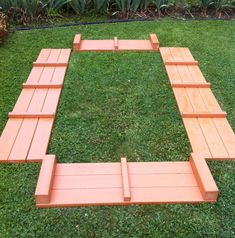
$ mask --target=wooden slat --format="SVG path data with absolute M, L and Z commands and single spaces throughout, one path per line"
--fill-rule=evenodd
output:
M 190 162 L 196 178 L 198 182 L 199 186 L 200 189 L 204 199 L 207 200 L 212 201 L 216 201 L 218 196 L 218 189 L 213 178 L 209 169 L 203 156 L 194 154 L 191 154 L 190 161 Z
M 52 182 L 55 168 L 56 164 L 56 159 L 54 155 L 48 155 L 46 156 L 45 156 L 42 163 L 40 172 L 36 189 L 35 194 L 36 203 L 47 203 L 50 201 L 50 197 Z
M 173 82 L 175 83 L 171 83 L 172 88 L 210 88 L 211 84 L 209 83 L 187 83 L 177 82 Z
M 198 119 L 194 118 L 184 118 L 183 121 L 185 127 L 189 140 L 192 150 L 195 153 L 200 153 L 206 156 L 204 157 L 206 158 L 212 158 L 212 156 L 210 150 L 200 127 L 199 122 L 198 124 Z
M 116 37 L 114 37 L 114 49 L 117 50 L 118 50 L 118 38 Z
M 202 130 L 204 136 L 210 149 L 212 155 L 214 159 L 220 159 L 229 158 L 228 152 L 227 152 L 222 140 L 221 139 L 215 126 L 213 122 L 213 119 L 209 118 L 198 118 L 198 121 Z
M 53 119 L 41 119 L 43 118 L 39 119 L 37 127 L 31 144 L 27 158 L 27 161 L 30 162 L 41 162 L 44 157 L 46 154 L 49 143 L 54 121 Z
M 37 118 L 53 118 L 55 117 L 55 113 L 43 113 L 45 112 L 31 113 L 26 112 L 24 113 L 19 113 L 11 112 L 7 115 L 9 115 L 9 118 L 23 118 L 27 119 L 25 118 L 29 119 L 32 118 L 30 119 Z
M 158 50 L 159 48 L 159 42 L 156 34 L 150 34 L 149 39 L 152 45 L 153 49 Z
M 49 84 L 35 83 L 24 83 L 23 86 L 24 90 L 25 88 L 28 89 L 35 88 L 42 89 L 57 88 L 62 88 L 63 85 L 61 83 L 55 84 L 47 83 Z
M 182 112 L 182 118 L 226 118 L 227 113 L 225 112 Z
M 11 119 L 9 120 L 8 120 L 6 125 L 4 129 L 0 138 L 0 162 L 8 162 L 8 159 L 10 154 L 16 138 L 20 129 L 23 120 L 21 119 Z
M 34 62 L 33 65 L 35 67 L 63 67 L 67 66 L 67 63 L 53 62 Z
M 121 172 L 122 170 L 121 174 L 122 180 L 123 191 L 123 195 L 124 201 L 129 201 L 131 200 L 131 196 L 129 180 L 128 167 L 127 161 L 126 158 L 121 158 Z
M 13 147 L 9 156 L 9 161 L 14 162 L 25 162 L 31 143 L 33 137 L 38 121 L 38 119 L 24 119 L 22 123 L 21 127 L 19 131 Z
M 167 65 L 198 65 L 198 61 L 186 61 L 182 60 L 180 61 L 164 61 L 164 64 Z

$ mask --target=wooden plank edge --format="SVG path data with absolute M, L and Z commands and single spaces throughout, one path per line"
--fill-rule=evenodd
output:
M 159 41 L 156 34 L 150 34 L 149 37 L 150 42 L 153 48 L 153 49 L 158 50 L 159 50 Z
M 172 88 L 210 88 L 211 86 L 211 84 L 206 82 L 204 83 L 183 83 L 181 82 L 177 83 L 173 82 L 175 83 L 171 83 Z
M 123 195 L 124 201 L 130 201 L 131 199 L 130 186 L 129 182 L 128 167 L 126 158 L 122 157 L 124 158 L 121 158 L 121 172 L 123 188 Z
M 75 51 L 79 51 L 81 43 L 81 39 L 82 35 L 80 34 L 76 34 L 74 38 L 73 45 L 73 50 Z
M 114 37 L 114 49 L 117 50 L 118 50 L 119 46 L 118 48 L 118 38 L 116 37 Z
M 33 67 L 67 67 L 68 63 L 53 62 L 34 62 L 33 65 Z
M 63 86 L 63 84 L 50 83 L 46 84 L 38 83 L 23 83 L 23 89 L 30 89 L 34 88 L 41 89 L 58 88 L 62 88 Z
M 181 114 L 182 118 L 226 118 L 227 114 L 227 113 L 222 111 L 220 112 L 182 112 Z
M 166 65 L 170 65 L 183 66 L 198 65 L 198 61 L 164 61 L 165 66 Z
M 28 113 L 30 112 L 20 113 L 10 112 L 9 114 L 8 112 L 9 119 L 14 118 L 55 118 L 55 113 L 46 113 L 42 112 L 36 113 Z
M 199 186 L 199 188 L 205 201 L 216 201 L 218 196 L 219 191 L 208 166 L 206 162 L 204 157 L 201 155 L 193 153 L 191 153 L 190 158 L 190 163 L 194 174 Z
M 51 192 L 52 183 L 56 165 L 56 156 L 54 155 L 46 155 L 43 160 L 42 163 L 40 171 L 36 188 L 35 195 L 36 204 L 46 204 L 50 202 L 50 198 Z

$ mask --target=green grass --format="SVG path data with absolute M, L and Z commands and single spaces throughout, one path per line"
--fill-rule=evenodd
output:
M 55 153 L 60 162 L 86 162 L 119 161 L 121 156 L 126 155 L 129 161 L 161 161 L 188 160 L 190 150 L 188 140 L 159 54 L 147 53 L 88 53 L 76 54 L 72 53 L 50 145 L 48 153 Z M 209 164 L 220 191 L 219 201 L 213 204 L 187 205 L 164 205 L 113 207 L 91 207 L 56 209 L 36 209 L 33 196 L 39 171 L 40 164 L 0 164 L 0 237 L 235 237 L 235 190 L 234 162 L 216 162 L 209 162 Z M 228 114 L 229 121 L 235 131 L 235 35 L 234 30 L 235 22 L 209 21 L 178 22 L 164 21 L 84 26 L 77 27 L 19 32 L 10 35 L 5 44 L 0 50 L 0 131 L 2 131 L 7 120 L 7 113 L 12 110 L 21 90 L 21 85 L 26 79 L 41 48 L 70 48 L 75 33 L 80 32 L 88 39 L 101 39 L 114 37 L 143 39 L 148 37 L 149 33 L 156 32 L 162 46 L 178 46 L 189 47 L 195 58 L 199 61 L 201 69 L 207 80 L 213 84 L 213 91 L 222 107 Z

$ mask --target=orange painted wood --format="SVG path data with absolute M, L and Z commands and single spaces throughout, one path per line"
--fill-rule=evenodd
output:
M 159 48 L 159 41 L 156 34 L 150 34 L 149 38 L 152 45 L 153 49 L 158 50 Z
M 128 166 L 126 158 L 121 158 L 121 164 L 122 178 L 123 194 L 124 201 L 129 201 L 131 200 L 131 196 L 129 180 L 128 170 Z
M 76 34 L 74 38 L 73 46 L 73 50 L 76 51 L 78 51 L 80 47 L 81 41 L 81 34 Z
M 114 205 L 137 204 L 147 204 L 151 203 L 155 204 L 164 203 L 190 203 L 203 202 L 204 200 L 201 194 L 199 186 L 189 162 L 130 162 L 127 164 L 126 160 L 122 160 L 120 168 L 120 163 L 97 163 L 65 164 L 57 164 L 54 175 L 51 191 L 51 197 L 49 203 L 37 203 L 37 207 L 58 207 L 92 205 Z M 129 191 L 131 194 L 131 200 L 127 202 L 123 200 L 123 180 L 127 181 L 127 176 L 129 187 L 126 182 L 128 198 L 129 200 Z
M 199 187 L 203 196 L 203 197 L 207 202 L 207 200 L 212 201 L 216 201 L 218 196 L 218 189 L 214 180 L 209 169 L 203 156 L 195 154 L 192 153 L 190 159 L 191 166 L 199 185 Z
M 229 157 L 228 153 L 220 136 L 213 122 L 214 119 L 208 118 L 198 118 L 198 120 L 200 127 L 207 142 L 209 148 L 213 157 L 213 159 L 225 159 L 225 158 L 229 159 Z
M 22 124 L 22 119 L 9 119 L 1 135 L 0 140 L 0 162 L 9 162 L 8 159 L 12 149 L 17 136 Z
M 213 158 L 213 156 L 212 156 L 206 140 L 202 131 L 199 124 L 198 119 L 194 118 L 183 118 L 183 122 L 187 133 L 192 150 L 195 153 L 200 153 L 204 155 L 206 159 Z
M 10 154 L 8 159 L 10 163 L 11 162 L 25 162 L 31 143 L 33 137 L 38 121 L 37 119 L 24 119 L 22 123 L 21 127 L 16 138 L 14 142 L 14 146 L 13 146 Z
M 198 65 L 198 61 L 185 61 L 181 60 L 183 61 L 164 61 L 164 64 L 167 65 Z
M 226 112 L 182 112 L 182 118 L 225 118 L 227 114 Z
M 57 108 L 61 91 L 61 88 L 54 88 L 58 85 L 62 86 L 67 67 L 34 67 L 31 72 L 23 89 L 12 112 L 9 115 L 9 119 L 0 139 L 0 162 L 26 162 L 26 157 L 28 161 L 41 161 L 46 152 L 48 146 L 55 115 L 56 108 Z M 51 63 L 55 62 L 68 65 L 69 57 L 71 51 L 70 49 L 42 49 L 36 62 Z M 37 88 L 27 88 L 35 86 Z
M 9 118 L 53 118 L 55 117 L 55 113 L 45 113 L 41 112 L 37 113 L 27 113 L 29 112 L 23 113 L 17 113 L 11 112 L 7 115 L 9 115 Z
M 210 88 L 211 86 L 211 84 L 209 83 L 187 83 L 177 82 L 173 82 L 175 83 L 171 83 L 172 88 Z
M 229 155 L 230 160 L 231 159 L 235 159 L 235 135 L 230 125 L 227 120 L 228 119 L 217 118 L 212 120 L 217 130 Z M 220 159 L 229 159 L 226 157 L 222 158 Z
M 48 146 L 50 141 L 51 131 L 52 133 L 53 124 L 54 120 L 52 119 L 44 118 L 40 118 L 38 121 L 37 127 L 34 134 L 27 157 L 27 162 L 41 162 L 43 159 L 47 151 Z
M 23 88 L 29 89 L 30 87 L 30 89 L 33 88 L 45 89 L 54 88 L 62 88 L 63 84 L 59 83 L 53 83 L 55 84 L 49 83 L 45 84 L 39 83 L 24 83 L 23 86 Z
M 157 39 L 157 36 L 152 34 L 149 40 L 120 40 L 115 37 L 114 40 L 81 40 L 81 38 L 79 38 L 79 40 L 75 39 L 74 42 L 73 47 L 75 51 L 81 51 L 90 52 L 95 51 L 93 52 L 112 51 L 157 51 L 159 48 L 159 43 Z M 75 42 L 79 42 L 79 46 L 77 43 Z
M 53 62 L 34 62 L 33 65 L 35 67 L 63 67 L 67 66 L 67 63 Z
M 56 160 L 55 155 L 46 155 L 43 160 L 42 163 L 37 185 L 35 193 L 35 197 L 36 203 L 38 203 L 42 204 L 47 203 L 50 201 L 50 197 L 52 182 L 55 168 L 56 164 Z
M 114 49 L 117 50 L 118 50 L 118 38 L 116 37 L 114 37 Z

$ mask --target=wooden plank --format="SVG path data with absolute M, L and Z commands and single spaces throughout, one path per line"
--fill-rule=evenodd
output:
M 23 86 L 24 89 L 30 89 L 34 88 L 32 89 L 36 88 L 41 89 L 58 88 L 62 88 L 63 84 L 59 83 L 57 84 L 47 83 L 49 84 L 35 83 L 24 83 Z
M 46 154 L 49 143 L 54 121 L 53 119 L 39 119 L 37 127 L 31 144 L 27 158 L 27 162 L 41 162 Z
M 118 38 L 116 37 L 114 37 L 114 49 L 117 50 L 118 50 Z
M 159 48 L 159 41 L 156 34 L 150 34 L 149 39 L 153 48 L 153 49 L 158 50 Z
M 165 66 L 168 76 L 169 79 L 171 83 L 172 84 L 176 82 L 177 84 L 177 82 L 179 83 L 183 83 L 179 73 L 177 69 L 177 66 Z
M 37 61 L 41 61 L 46 62 L 48 59 L 52 49 L 42 49 L 39 54 L 38 59 L 37 57 Z
M 212 158 L 212 156 L 210 150 L 200 127 L 199 122 L 198 124 L 198 119 L 194 118 L 184 118 L 183 121 L 185 127 L 189 140 L 192 150 L 195 153 L 200 153 L 206 156 L 204 157 L 206 158 Z
M 42 118 L 53 118 L 55 117 L 55 113 L 45 113 L 47 112 L 31 113 L 30 112 L 20 113 L 11 112 L 7 115 L 9 115 L 9 118 L 22 118 L 27 119 Z
M 131 199 L 130 185 L 129 181 L 128 166 L 126 158 L 121 158 L 121 175 L 122 179 L 123 193 L 123 200 L 126 201 L 130 201 Z
M 218 196 L 218 189 L 213 178 L 209 169 L 207 165 L 204 157 L 199 155 L 193 154 L 191 154 L 190 161 L 194 173 L 199 185 L 199 187 L 203 196 L 203 197 L 205 200 L 216 201 Z
M 193 108 L 189 99 L 187 93 L 186 89 L 182 88 L 174 88 L 173 90 L 177 103 L 179 110 L 181 113 L 185 111 L 189 112 L 193 112 Z
M 198 65 L 198 61 L 187 61 L 182 60 L 180 61 L 164 61 L 164 64 L 167 65 L 174 65 L 181 66 L 182 65 L 184 66 L 187 65 L 185 66 L 190 65 Z
M 227 114 L 226 112 L 182 112 L 182 118 L 226 118 Z
M 44 157 L 41 167 L 36 189 L 35 194 L 36 203 L 49 203 L 50 201 L 50 197 L 52 182 L 55 168 L 56 164 L 56 160 L 55 155 L 48 155 Z
M 64 64 L 68 65 L 71 51 L 71 49 L 61 49 L 60 54 L 58 58 L 58 62 L 60 63 L 64 63 Z
M 76 34 L 74 38 L 73 45 L 73 47 L 74 51 L 78 51 L 80 47 L 81 41 L 81 34 Z
M 50 203 L 45 204 L 41 203 L 36 204 L 37 207 L 66 207 L 81 206 L 114 205 L 146 204 L 183 203 L 190 203 L 205 202 L 198 187 L 187 187 L 185 188 L 157 188 L 159 189 L 151 188 L 133 188 L 132 193 L 132 198 L 130 202 L 124 202 L 123 199 L 122 189 L 118 188 L 110 189 L 99 189 L 98 191 L 95 189 L 88 189 L 56 190 L 52 189 L 51 194 Z
M 212 155 L 214 159 L 218 159 L 229 158 L 228 152 L 227 152 L 222 140 L 221 139 L 215 126 L 213 122 L 213 119 L 209 118 L 198 118 L 198 121 L 202 130 L 204 136 L 210 149 Z
M 22 123 L 21 127 L 19 131 L 10 154 L 8 160 L 12 162 L 25 162 L 31 143 L 33 137 L 38 121 L 38 119 L 24 119 Z
M 210 88 L 211 86 L 211 84 L 209 83 L 187 83 L 177 82 L 173 82 L 175 83 L 171 83 L 172 88 Z
M 21 119 L 11 119 L 9 120 L 8 120 L 6 125 L 4 129 L 0 138 L 0 162 L 8 162 L 8 159 L 10 154 L 16 138 L 20 129 L 23 120 Z
M 235 135 L 230 125 L 227 120 L 228 119 L 219 119 L 215 118 L 217 119 L 213 119 L 214 124 L 224 144 L 229 155 L 229 158 L 225 158 L 228 159 L 235 159 Z M 224 157 L 223 159 L 225 159 Z
M 74 175 L 68 174 L 70 175 L 61 176 L 55 175 L 53 185 L 53 189 L 83 189 L 114 188 L 123 188 L 123 173 L 119 174 L 102 174 L 96 175 L 98 174 L 84 175 Z M 149 174 L 147 169 L 144 174 L 128 174 L 128 180 L 132 182 L 129 185 L 129 191 L 127 190 L 128 199 L 130 199 L 130 189 L 140 187 L 153 187 L 157 188 L 164 187 L 194 187 L 198 186 L 196 181 L 192 173 L 188 174 L 162 174 L 164 173 L 156 174 Z
M 55 172 L 55 176 L 64 176 L 71 175 L 69 176 L 98 175 L 118 175 L 120 178 L 121 172 L 120 167 L 120 163 L 114 163 L 108 162 L 110 163 L 75 163 L 57 164 L 56 170 Z M 128 170 L 130 175 L 157 174 L 192 174 L 191 167 L 188 162 L 174 161 L 176 162 L 128 162 Z
M 53 62 L 34 62 L 33 65 L 35 67 L 63 67 L 67 66 L 67 63 Z
M 55 63 L 53 62 L 57 63 L 55 62 L 60 63 L 58 61 L 61 51 L 61 49 L 51 49 L 51 51 L 47 61 L 47 63 Z
M 45 113 L 45 115 L 49 113 L 48 112 L 55 116 L 55 113 L 57 109 L 60 97 L 61 91 L 61 89 L 50 89 L 49 88 L 48 93 L 46 97 L 45 102 L 42 109 L 42 114 Z

